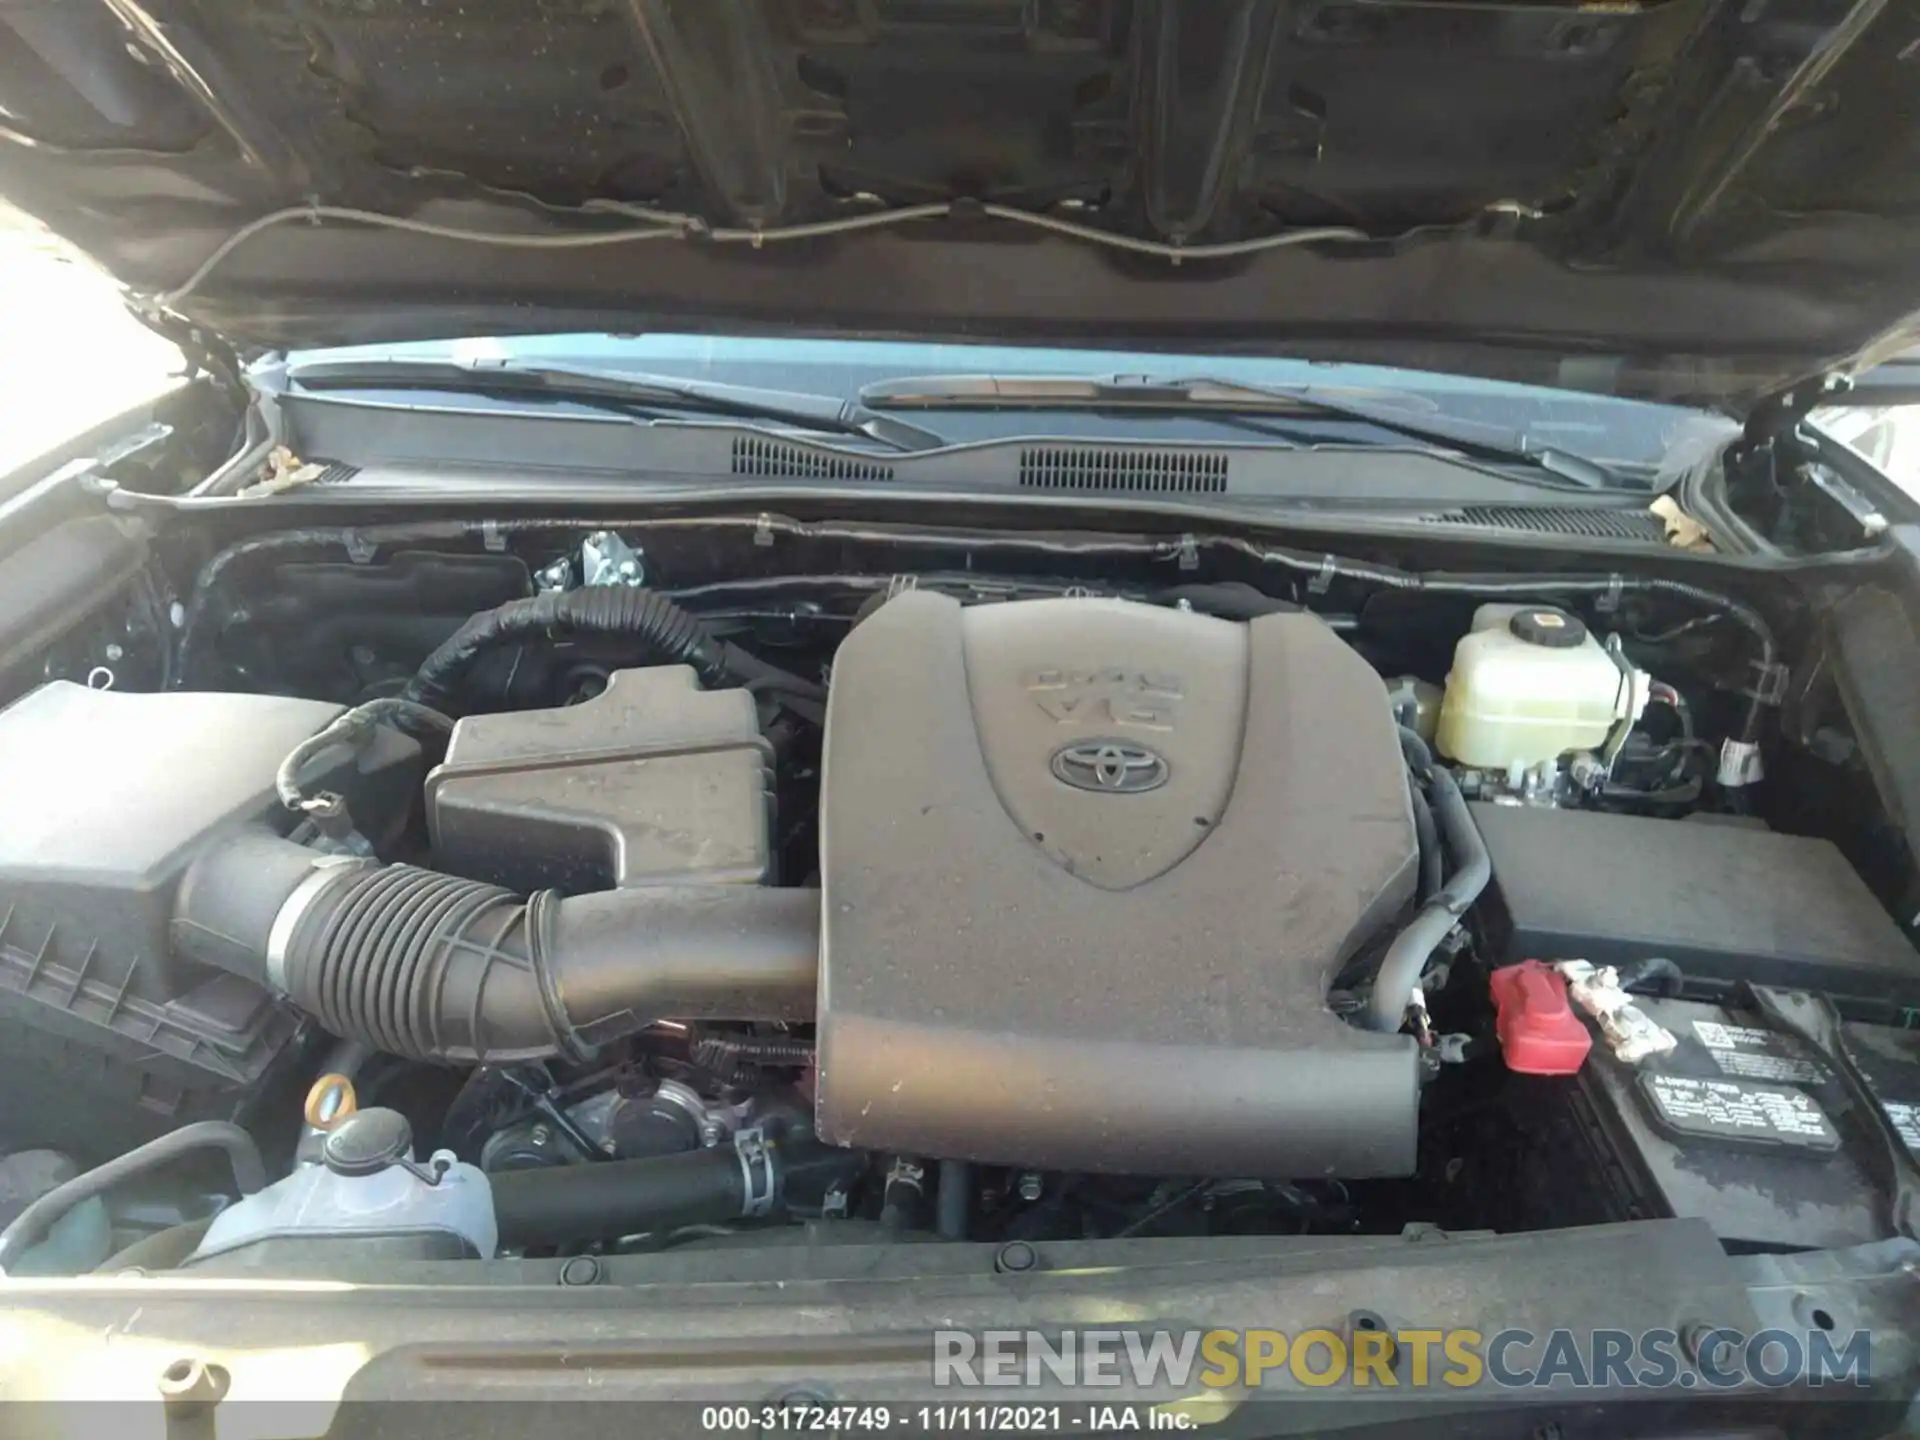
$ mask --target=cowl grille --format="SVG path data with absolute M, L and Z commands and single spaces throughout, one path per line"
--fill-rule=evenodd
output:
M 1217 452 L 1061 447 L 1042 447 L 1023 450 L 1020 457 L 1018 483 L 1021 488 L 1066 491 L 1153 493 L 1224 493 L 1228 488 L 1228 455 Z
M 1667 543 L 1665 521 L 1648 511 L 1603 507 L 1470 505 L 1446 512 L 1422 516 L 1423 521 L 1434 524 L 1467 525 L 1578 538 L 1604 539 L 1660 545 Z
M 866 481 L 891 481 L 894 477 L 894 467 L 882 463 L 849 457 L 826 454 L 793 444 L 754 437 L 736 437 L 732 443 L 731 468 L 732 474 L 770 477 Z

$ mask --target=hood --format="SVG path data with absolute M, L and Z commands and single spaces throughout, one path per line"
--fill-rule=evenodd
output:
M 1372 361 L 1739 409 L 1804 377 L 1905 347 L 1920 298 L 1920 129 L 1913 122 L 1920 12 L 1876 0 L 1613 0 L 1579 5 L 1303 0 L 0 0 L 0 192 L 96 257 L 158 324 L 219 334 L 238 349 L 583 329 L 705 331 L 1081 344 Z

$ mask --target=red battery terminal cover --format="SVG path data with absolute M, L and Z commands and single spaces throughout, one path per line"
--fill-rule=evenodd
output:
M 1569 1075 L 1578 1072 L 1591 1049 L 1591 1034 L 1570 1004 L 1566 979 L 1550 965 L 1535 959 L 1493 971 L 1490 984 L 1496 1011 L 1496 1030 L 1508 1069 L 1535 1075 Z

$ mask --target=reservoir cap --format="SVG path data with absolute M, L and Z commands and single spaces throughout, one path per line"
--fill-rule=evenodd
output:
M 1527 643 L 1553 649 L 1571 649 L 1581 645 L 1589 633 L 1583 622 L 1564 611 L 1548 607 L 1531 607 L 1516 611 L 1509 620 L 1509 630 L 1517 638 Z
M 328 1132 L 322 1147 L 322 1158 L 328 1169 L 341 1176 L 363 1176 L 379 1173 L 394 1164 L 411 1158 L 411 1132 L 409 1122 L 398 1112 L 383 1107 L 356 1111 Z

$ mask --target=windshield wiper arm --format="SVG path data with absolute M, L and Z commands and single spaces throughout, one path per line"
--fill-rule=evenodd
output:
M 634 372 L 498 359 L 458 360 L 385 359 L 381 360 L 315 360 L 290 367 L 286 378 L 305 389 L 422 389 L 588 405 L 631 414 L 657 407 L 780 422 L 816 431 L 863 437 L 902 451 L 934 449 L 949 443 L 934 431 L 873 411 L 860 402 L 835 396 L 734 385 Z
M 1633 482 L 1596 461 L 1565 450 L 1537 445 L 1521 432 L 1459 420 L 1418 418 L 1391 406 L 1379 406 L 1311 386 L 1285 387 L 1206 377 L 1163 380 L 1144 376 L 1081 377 L 961 375 L 906 378 L 867 385 L 858 398 L 873 409 L 1125 409 L 1166 413 L 1277 414 L 1336 417 L 1451 449 L 1471 457 L 1503 463 L 1519 463 L 1547 471 L 1585 489 L 1633 488 Z

